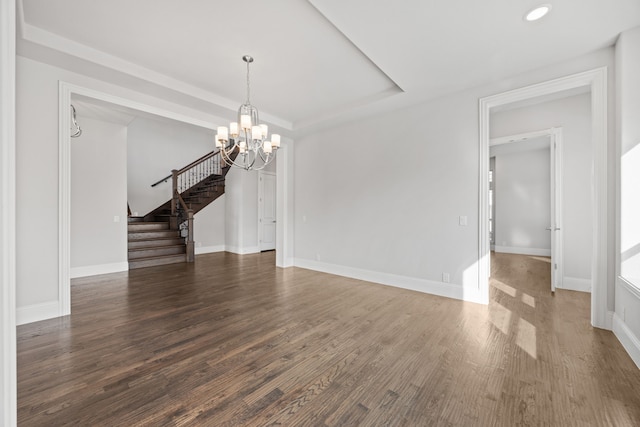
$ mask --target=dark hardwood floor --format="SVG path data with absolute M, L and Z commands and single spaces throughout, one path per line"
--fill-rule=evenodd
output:
M 195 264 L 176 264 L 76 280 L 72 283 L 72 316 L 18 327 L 18 413 L 20 426 L 138 426 L 189 425 L 220 426 L 250 425 L 317 426 L 560 426 L 585 425 L 640 426 L 640 373 L 612 333 L 589 326 L 589 294 L 565 291 L 549 292 L 549 259 L 498 254 L 494 263 L 490 306 L 483 306 L 300 269 L 276 269 L 273 253 L 240 256 L 227 253 L 199 255 Z

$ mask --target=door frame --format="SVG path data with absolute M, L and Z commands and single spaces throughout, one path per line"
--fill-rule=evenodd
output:
M 12 426 L 17 424 L 17 376 L 16 353 L 16 200 L 16 87 L 16 3 L 12 1 L 1 1 L 0 7 L 0 201 L 0 365 L 0 425 Z
M 558 127 L 531 132 L 511 135 L 490 139 L 490 147 L 507 144 L 540 137 L 550 137 L 550 176 L 551 228 L 557 228 L 554 241 L 554 236 L 551 237 L 552 253 L 552 273 L 551 290 L 555 293 L 556 287 L 563 288 L 563 208 L 563 163 L 562 159 L 563 145 L 562 128 Z M 554 264 L 557 266 L 554 270 Z
M 265 175 L 273 176 L 276 181 L 275 192 L 275 197 L 273 201 L 276 206 L 276 232 L 274 237 L 277 239 L 277 231 L 278 227 L 277 222 L 277 199 L 278 201 L 277 192 L 277 173 L 263 170 L 259 170 L 258 173 L 258 246 L 261 252 L 262 250 L 263 252 L 262 241 L 264 223 L 262 221 L 264 213 L 264 182 L 261 178 Z M 275 243 L 273 249 L 275 251 Z M 271 248 L 266 250 L 272 250 Z
M 70 266 L 70 243 L 71 235 L 70 198 L 71 168 L 70 147 L 71 141 L 69 124 L 71 119 L 70 106 L 72 95 L 80 95 L 160 116 L 208 129 L 215 130 L 221 119 L 211 115 L 211 121 L 133 100 L 59 80 L 58 110 L 59 114 L 58 139 L 58 249 L 58 299 L 57 316 L 71 315 Z M 292 195 L 293 191 L 292 182 L 284 182 L 277 178 L 277 199 L 276 208 L 277 220 L 279 224 L 276 242 L 280 257 L 276 256 L 276 265 L 282 267 L 291 266 L 292 262 L 287 262 L 293 249 L 292 232 L 287 231 L 293 227 L 288 221 L 293 217 Z M 287 178 L 292 175 L 292 168 L 290 148 L 290 141 L 284 137 L 278 153 L 279 160 L 276 165 L 277 176 Z M 172 104 L 178 109 L 185 108 L 177 104 Z
M 589 88 L 591 93 L 592 169 L 592 209 L 593 227 L 592 231 L 591 312 L 591 324 L 595 327 L 611 330 L 612 326 L 612 313 L 608 309 L 608 248 L 607 175 L 608 171 L 607 154 L 608 140 L 607 79 L 607 66 L 494 95 L 480 98 L 479 103 L 479 209 L 478 216 L 479 224 L 478 271 L 479 291 L 483 300 L 488 303 L 489 282 L 488 198 L 489 145 L 490 137 L 490 117 L 491 109 L 508 104 L 578 88 Z

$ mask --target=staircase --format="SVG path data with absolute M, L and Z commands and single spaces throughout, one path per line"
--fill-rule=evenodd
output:
M 173 195 L 171 199 L 142 217 L 128 217 L 128 252 L 129 270 L 153 266 L 194 261 L 193 215 L 225 193 L 225 178 L 230 168 L 224 164 L 218 150 L 208 154 L 179 170 L 173 170 L 172 174 L 152 185 L 156 186 L 171 179 L 173 188 Z M 238 152 L 231 155 L 234 160 Z
M 128 221 L 128 251 L 129 269 L 133 269 L 174 263 L 187 262 L 185 239 L 180 236 L 180 231 L 175 229 L 171 229 L 169 221 L 159 222 L 146 222 L 143 217 L 129 217 Z

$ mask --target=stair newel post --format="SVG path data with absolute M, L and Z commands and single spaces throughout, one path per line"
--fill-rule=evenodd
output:
M 170 171 L 172 172 L 172 190 L 171 211 L 171 215 L 176 215 L 177 205 L 177 201 L 178 187 L 177 183 L 178 179 L 177 177 L 178 175 L 178 171 L 174 169 L 174 170 Z
M 178 201 L 177 197 L 178 193 L 178 171 L 174 169 L 170 172 L 172 172 L 172 188 L 171 209 L 170 226 L 173 230 L 178 228 L 177 217 L 177 205 Z
M 195 258 L 195 247 L 193 226 L 194 226 L 193 219 L 194 221 L 194 213 L 192 209 L 187 209 L 188 219 L 188 233 L 186 247 L 187 258 L 187 262 L 194 262 Z

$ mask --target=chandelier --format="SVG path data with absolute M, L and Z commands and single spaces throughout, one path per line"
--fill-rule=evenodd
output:
M 280 135 L 272 134 L 270 140 L 268 136 L 268 125 L 259 123 L 258 110 L 250 102 L 250 89 L 249 66 L 253 61 L 252 56 L 246 55 L 242 58 L 247 65 L 246 101 L 238 108 L 237 122 L 231 122 L 229 128 L 222 126 L 218 126 L 215 142 L 225 164 L 247 170 L 261 170 L 275 159 L 275 153 L 280 146 Z

